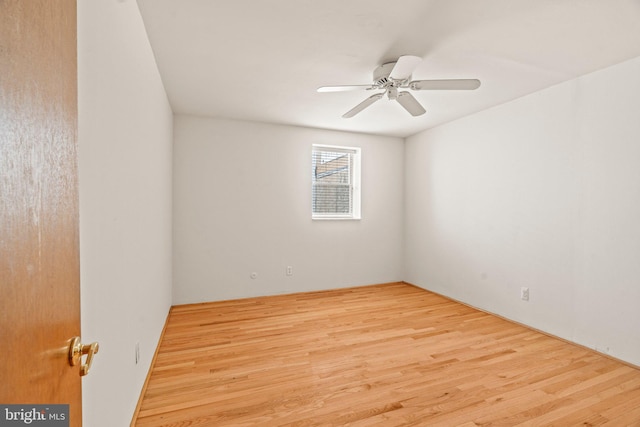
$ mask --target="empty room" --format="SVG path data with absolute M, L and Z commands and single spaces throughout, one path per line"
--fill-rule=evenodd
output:
M 61 397 L 62 380 L 48 380 L 53 384 L 36 403 L 69 405 L 73 426 L 548 426 L 640 426 L 640 45 L 640 2 L 636 0 L 323 0 L 55 0 L 49 14 L 77 32 L 72 54 L 51 55 L 71 58 L 77 125 L 69 163 L 77 191 L 66 239 L 75 244 L 70 268 L 79 320 L 64 363 L 80 387 L 76 401 Z M 12 160 L 11 131 L 3 132 L 3 190 L 2 291 L 2 346 L 23 346 L 31 331 L 53 330 L 46 321 L 28 322 L 12 298 L 19 286 L 31 293 L 32 269 L 54 276 L 30 257 L 51 258 L 34 249 L 21 271 L 13 255 L 21 240 L 12 206 L 19 206 L 29 228 L 40 229 L 37 211 L 70 203 L 50 202 L 33 165 L 57 163 L 59 158 L 31 149 Z M 38 364 L 47 352 L 7 364 L 0 404 L 27 404 L 32 388 L 15 388 L 17 382 L 32 384 L 45 374 L 22 366 Z M 15 6 L 4 25 L 12 40 L 23 40 L 16 16 L 32 16 Z M 2 44 L 2 58 L 18 56 L 12 44 Z M 10 180 L 26 176 L 24 196 Z M 33 232 L 34 247 L 43 247 L 42 232 Z M 58 16 L 58 3 L 71 5 L 68 14 Z M 59 39 L 43 36 L 45 52 Z M 35 48 L 32 63 L 45 55 Z

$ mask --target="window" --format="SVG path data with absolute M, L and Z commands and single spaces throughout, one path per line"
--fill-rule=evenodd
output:
M 320 145 L 313 145 L 312 150 L 312 219 L 360 219 L 360 148 L 356 148 Z

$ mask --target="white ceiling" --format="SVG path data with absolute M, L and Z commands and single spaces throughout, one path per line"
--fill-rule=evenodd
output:
M 137 0 L 164 84 L 174 113 L 210 116 L 406 137 L 428 128 L 640 55 L 640 0 L 243 0 Z M 341 115 L 369 96 L 372 92 L 317 93 L 316 88 L 326 85 L 370 84 L 374 67 L 406 54 L 421 56 L 424 60 L 413 73 L 413 79 L 479 78 L 483 85 L 475 91 L 425 91 L 412 93 L 428 111 L 424 116 L 412 117 L 397 103 L 383 99 L 349 120 Z

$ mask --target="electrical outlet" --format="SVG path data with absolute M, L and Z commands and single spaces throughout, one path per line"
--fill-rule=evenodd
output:
M 286 269 L 286 275 L 288 276 L 292 276 L 293 274 L 293 267 L 291 266 L 287 266 Z
M 136 365 L 139 363 L 140 359 L 140 345 L 138 341 L 135 346 L 135 363 Z
M 525 301 L 529 301 L 529 288 L 527 287 L 522 287 L 521 290 L 521 300 Z

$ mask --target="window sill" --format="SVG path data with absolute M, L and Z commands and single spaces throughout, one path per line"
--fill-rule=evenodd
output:
M 314 221 L 337 221 L 357 221 L 361 220 L 361 217 L 343 217 L 327 216 L 321 217 L 315 216 L 311 218 Z

